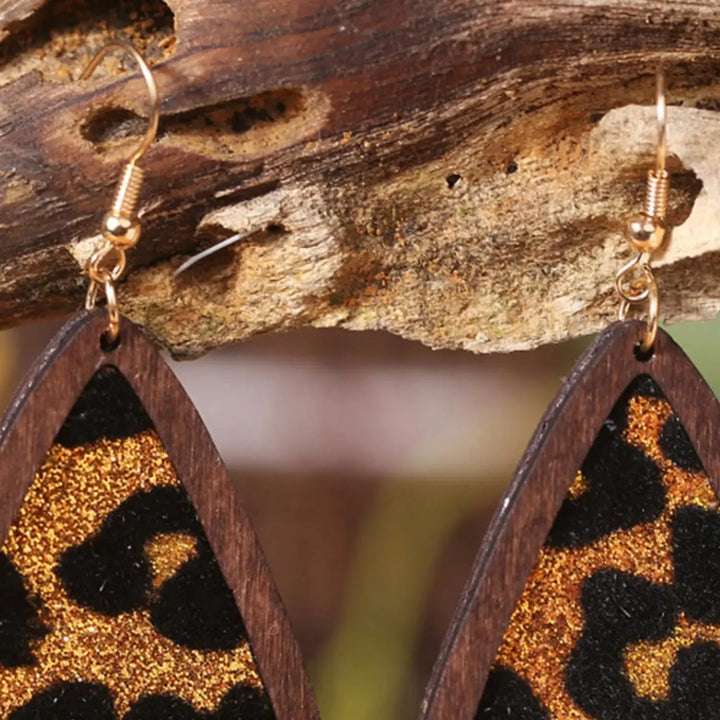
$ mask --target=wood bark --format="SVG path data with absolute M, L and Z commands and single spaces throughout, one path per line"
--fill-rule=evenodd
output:
M 526 348 L 601 329 L 617 311 L 612 285 L 615 270 L 632 254 L 623 237 L 624 218 L 641 208 L 645 174 L 654 158 L 654 68 L 664 60 L 670 103 L 671 224 L 677 226 L 658 266 L 664 320 L 710 317 L 720 308 L 719 142 L 717 62 L 706 51 L 715 45 L 720 23 L 715 3 L 614 0 L 439 0 L 293 0 L 120 0 L 100 4 L 82 0 L 0 2 L 0 49 L 0 322 L 5 325 L 78 308 L 86 283 L 79 272 L 99 240 L 98 229 L 122 164 L 144 131 L 145 94 L 131 63 L 113 55 L 89 82 L 73 82 L 92 55 L 110 37 L 132 40 L 153 63 L 162 99 L 161 135 L 145 159 L 147 178 L 142 198 L 143 239 L 130 256 L 129 277 L 119 290 L 124 311 L 176 354 L 190 356 L 251 334 L 305 325 L 387 330 L 431 345 L 483 352 Z M 247 237 L 174 278 L 173 271 L 190 255 L 239 232 Z

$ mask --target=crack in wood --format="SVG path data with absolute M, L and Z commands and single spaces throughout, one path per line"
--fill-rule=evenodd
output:
M 328 100 L 320 92 L 293 88 L 281 88 L 245 98 L 240 98 L 208 107 L 203 106 L 190 111 L 162 116 L 158 131 L 159 142 L 212 158 L 231 159 L 235 156 L 254 156 L 295 144 L 315 135 L 322 129 L 330 109 Z M 99 152 L 132 147 L 146 132 L 146 120 L 127 108 L 102 105 L 90 113 L 80 128 L 83 138 L 92 143 Z

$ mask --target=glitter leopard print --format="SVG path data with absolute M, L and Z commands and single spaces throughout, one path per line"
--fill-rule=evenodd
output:
M 720 718 L 720 516 L 717 498 L 681 424 L 656 384 L 647 376 L 639 376 L 628 388 L 603 426 L 568 493 L 511 618 L 477 711 L 476 720 L 675 720 L 679 718 Z
M 125 379 L 114 368 L 103 368 L 91 381 L 72 410 L 35 477 L 0 553 L 0 718 L 11 720 L 193 720 L 273 720 L 274 716 L 249 646 L 243 622 L 191 503 L 145 411 Z

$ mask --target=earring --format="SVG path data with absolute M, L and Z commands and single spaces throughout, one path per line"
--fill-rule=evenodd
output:
M 125 168 L 111 209 L 103 221 L 104 245 L 90 258 L 87 310 L 70 319 L 35 365 L 4 418 L 0 431 L 0 611 L 0 717 L 12 720 L 271 720 L 316 720 L 317 712 L 295 640 L 253 530 L 199 416 L 167 365 L 134 324 L 121 317 L 114 288 L 124 272 L 126 251 L 137 243 L 141 233 L 136 211 L 143 175 L 138 163 L 155 138 L 159 117 L 158 95 L 153 74 L 133 46 L 112 42 L 98 54 L 81 77 L 88 78 L 111 48 L 130 53 L 140 66 L 150 97 L 151 110 L 147 135 Z M 102 294 L 107 309 L 93 309 Z
M 665 164 L 665 106 L 663 78 L 658 72 L 658 167 L 649 174 L 646 210 L 630 222 L 629 239 L 638 256 L 621 270 L 617 279 L 622 321 L 607 328 L 583 355 L 539 425 L 486 536 L 427 689 L 421 715 L 424 720 L 535 720 L 720 718 L 720 442 L 720 405 L 686 355 L 658 326 L 658 290 L 649 261 L 663 238 L 669 179 Z M 646 321 L 625 320 L 630 305 L 646 309 Z

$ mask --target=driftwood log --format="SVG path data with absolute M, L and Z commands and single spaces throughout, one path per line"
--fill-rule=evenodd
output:
M 0 0 L 0 324 L 77 309 L 85 292 L 81 268 L 99 240 L 98 225 L 111 197 L 120 165 L 144 131 L 145 93 L 130 61 L 112 55 L 90 81 L 75 82 L 86 62 L 111 37 L 132 41 L 153 62 L 162 99 L 160 137 L 146 157 L 147 179 L 142 199 L 143 239 L 130 256 L 130 272 L 119 293 L 125 312 L 178 355 L 190 356 L 251 334 L 303 325 L 387 330 L 438 347 L 457 347 L 479 352 L 524 348 L 597 330 L 618 310 L 611 288 L 614 271 L 631 253 L 623 238 L 624 218 L 639 209 L 654 149 L 653 102 L 655 67 L 664 60 L 669 84 L 673 236 L 658 266 L 665 320 L 712 317 L 720 307 L 720 86 L 717 61 L 707 50 L 717 45 L 720 18 L 713 0 L 667 3 L 662 0 L 512 0 L 166 0 L 15 0 Z M 175 278 L 172 272 L 189 256 L 240 231 L 248 236 Z

